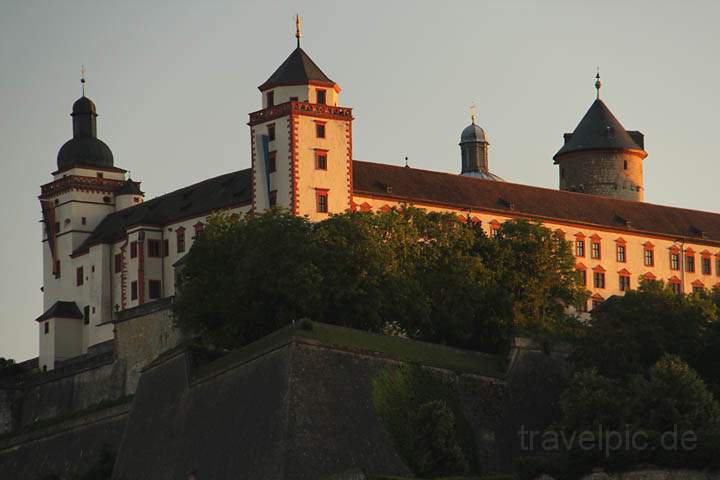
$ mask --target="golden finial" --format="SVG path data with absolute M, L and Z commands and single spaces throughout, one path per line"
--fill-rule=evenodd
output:
M 469 108 L 471 116 L 471 120 L 472 124 L 475 124 L 477 115 L 476 112 L 476 107 L 473 101 L 470 106 Z
M 85 81 L 86 83 L 85 77 L 86 71 L 84 65 L 82 65 L 81 68 L 81 78 L 82 94 L 83 98 L 85 95 Z
M 297 45 L 298 49 L 300 47 L 301 29 L 301 21 L 300 17 L 298 12 L 298 14 L 296 14 L 296 34 L 295 34 L 297 41 Z
M 602 85 L 600 78 L 599 67 L 597 67 L 597 73 L 595 79 L 596 77 L 595 87 L 597 91 L 597 99 L 601 98 L 600 97 L 600 89 Z

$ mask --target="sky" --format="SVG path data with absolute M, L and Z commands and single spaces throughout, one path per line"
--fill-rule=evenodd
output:
M 87 95 L 97 103 L 99 137 L 113 149 L 115 165 L 129 170 L 150 198 L 207 178 L 250 166 L 248 114 L 261 108 L 258 88 L 291 52 L 295 44 L 293 15 L 299 11 L 303 20 L 302 47 L 342 89 L 340 104 L 354 108 L 353 152 L 356 159 L 402 165 L 406 156 L 413 167 L 452 172 L 460 172 L 459 134 L 470 121 L 469 107 L 473 102 L 490 143 L 490 170 L 509 181 L 557 189 L 558 173 L 551 156 L 562 146 L 562 133 L 572 131 L 595 97 L 594 76 L 599 66 L 603 84 L 601 96 L 626 128 L 645 133 L 645 199 L 649 202 L 717 212 L 720 61 L 719 2 L 709 1 L 423 1 L 179 1 L 76 1 L 0 0 L 0 233 L 0 356 L 22 360 L 37 356 L 38 333 L 35 318 L 42 313 L 41 213 L 38 198 L 40 186 L 50 181 L 59 147 L 71 137 L 70 108 L 80 94 L 80 65 L 87 69 Z

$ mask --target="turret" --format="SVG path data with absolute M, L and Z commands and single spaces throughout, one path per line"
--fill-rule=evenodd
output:
M 643 160 L 648 156 L 644 149 L 644 135 L 637 131 L 627 131 L 600 98 L 600 78 L 598 73 L 596 80 L 597 97 L 573 132 L 564 134 L 564 145 L 553 157 L 555 162 L 559 167 L 559 189 L 638 201 L 644 201 Z
M 497 180 L 502 181 L 502 179 L 489 172 L 488 155 L 488 143 L 485 132 L 480 126 L 476 124 L 476 115 L 473 107 L 471 115 L 471 124 L 462 131 L 459 145 L 461 149 L 461 175 L 470 176 L 491 180 Z

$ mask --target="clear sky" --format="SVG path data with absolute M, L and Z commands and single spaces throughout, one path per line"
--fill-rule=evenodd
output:
M 37 316 L 42 313 L 39 186 L 51 180 L 59 147 L 71 137 L 70 107 L 80 93 L 80 65 L 87 66 L 87 94 L 98 105 L 98 134 L 113 150 L 116 166 L 130 170 L 149 198 L 200 180 L 249 166 L 248 113 L 259 109 L 258 87 L 295 47 L 293 15 L 298 10 L 303 18 L 303 47 L 327 75 L 342 86 L 341 104 L 354 108 L 353 151 L 356 159 L 402 165 L 406 154 L 414 167 L 459 172 L 459 133 L 469 122 L 468 107 L 473 101 L 490 141 L 490 170 L 512 182 L 556 188 L 558 174 L 551 158 L 561 145 L 563 132 L 572 131 L 594 98 L 594 70 L 600 66 L 603 83 L 602 97 L 626 128 L 643 131 L 649 156 L 645 161 L 646 201 L 717 212 L 720 61 L 719 3 L 715 1 L 424 1 L 299 2 L 277 1 L 40 1 L 0 0 L 0 182 L 0 355 L 21 360 L 37 355 Z

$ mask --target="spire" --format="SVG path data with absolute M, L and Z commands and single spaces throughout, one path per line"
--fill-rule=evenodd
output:
M 600 99 L 600 89 L 602 85 L 600 78 L 599 67 L 597 67 L 597 73 L 595 79 L 596 77 L 595 87 L 597 91 L 597 99 Z
M 298 12 L 298 14 L 296 14 L 296 22 L 295 20 L 296 27 L 296 31 L 295 36 L 297 40 L 297 48 L 300 48 L 301 28 L 301 21 L 300 17 Z
M 81 68 L 81 81 L 80 79 L 82 91 L 82 96 L 85 97 L 85 84 L 86 82 L 85 77 L 85 73 L 86 73 L 84 65 L 82 65 Z
M 476 123 L 476 118 L 477 116 L 476 111 L 476 107 L 473 101 L 470 106 L 469 108 L 471 117 L 471 123 L 474 124 Z

